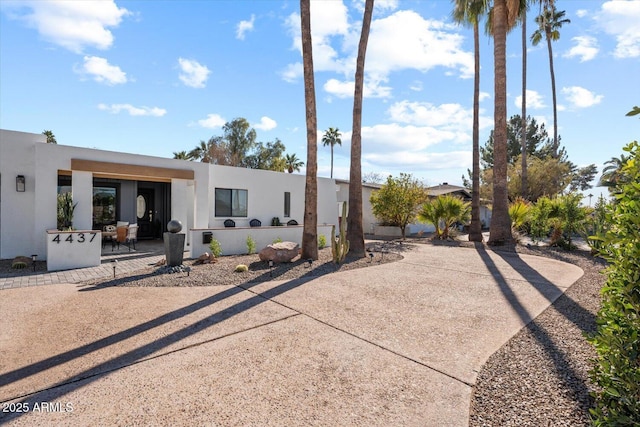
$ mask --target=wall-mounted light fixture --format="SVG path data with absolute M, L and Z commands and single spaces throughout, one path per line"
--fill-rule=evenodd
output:
M 19 192 L 25 192 L 26 190 L 26 180 L 24 175 L 17 175 L 16 178 L 16 191 Z

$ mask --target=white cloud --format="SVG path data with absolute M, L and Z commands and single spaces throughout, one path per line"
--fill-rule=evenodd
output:
M 581 108 L 591 107 L 592 106 L 600 103 L 603 98 L 603 95 L 596 95 L 592 92 L 584 88 L 577 86 L 572 86 L 570 87 L 563 87 L 562 92 L 566 98 L 574 107 Z
M 206 119 L 197 120 L 197 124 L 201 127 L 211 129 L 222 128 L 227 121 L 218 114 L 209 114 Z
M 300 62 L 292 64 L 288 64 L 286 68 L 280 73 L 283 79 L 287 82 L 292 83 L 296 81 L 303 76 L 303 64 Z
M 415 80 L 410 84 L 409 89 L 413 91 L 420 92 L 423 90 L 423 82 L 418 80 Z
M 579 36 L 571 38 L 573 39 L 571 40 L 577 44 L 562 56 L 570 58 L 573 57 L 579 57 L 581 62 L 592 60 L 596 56 L 599 51 L 597 40 L 593 37 L 589 36 Z
M 2 6 L 7 8 L 9 16 L 14 19 L 22 20 L 30 27 L 36 29 L 45 40 L 76 53 L 82 53 L 85 47 L 92 47 L 104 50 L 110 48 L 114 39 L 109 27 L 117 27 L 124 17 L 131 14 L 127 9 L 118 7 L 113 0 L 103 1 L 50 1 L 33 0 L 17 2 L 7 2 Z
M 182 58 L 178 59 L 181 72 L 178 78 L 187 86 L 195 88 L 204 88 L 209 75 L 211 72 L 207 67 L 194 60 L 190 60 Z
M 580 9 L 576 11 L 576 16 L 580 18 L 582 18 L 588 15 L 588 11 L 584 9 Z
M 473 54 L 462 49 L 464 37 L 457 33 L 457 27 L 440 21 L 425 19 L 415 12 L 406 10 L 397 12 L 387 17 L 372 22 L 367 54 L 367 68 L 371 73 L 385 75 L 391 72 L 406 69 L 415 69 L 425 73 L 435 67 L 443 67 L 456 71 L 462 78 L 469 78 L 473 76 Z
M 240 40 L 244 40 L 245 38 L 246 33 L 254 30 L 255 15 L 252 14 L 250 20 L 246 21 L 247 20 L 243 20 L 239 22 L 236 28 L 236 38 Z
M 118 114 L 123 111 L 128 112 L 132 116 L 149 116 L 160 117 L 164 116 L 167 112 L 166 110 L 161 108 L 155 107 L 148 107 L 144 106 L 140 107 L 136 107 L 130 104 L 115 104 L 107 105 L 102 103 L 98 105 L 98 109 L 108 112 L 112 114 Z
M 396 168 L 403 169 L 410 168 L 418 171 L 448 169 L 453 168 L 470 168 L 472 163 L 472 151 L 432 152 L 397 151 L 392 157 L 385 154 L 375 153 L 363 154 L 363 160 L 379 167 Z
M 340 81 L 336 79 L 330 79 L 323 85 L 323 89 L 329 93 L 339 98 L 348 98 L 354 96 L 355 86 L 355 81 Z M 391 88 L 387 86 L 381 86 L 381 81 L 365 81 L 363 88 L 363 97 L 370 98 L 387 98 L 391 96 Z
M 266 116 L 262 116 L 260 122 L 258 123 L 253 125 L 253 127 L 257 129 L 266 131 L 271 130 L 277 127 L 277 122 L 274 120 Z
M 123 84 L 128 81 L 126 74 L 118 66 L 110 65 L 106 59 L 104 58 L 93 56 L 84 56 L 84 64 L 80 67 L 74 67 L 74 71 L 80 74 L 86 74 L 91 76 L 97 82 L 109 85 Z
M 480 92 L 479 95 L 479 102 L 481 102 L 492 97 L 491 96 L 489 93 L 485 92 Z
M 601 9 L 597 14 L 595 18 L 604 31 L 611 35 L 616 37 L 617 44 L 613 54 L 618 58 L 640 57 L 640 32 L 637 28 L 640 21 L 640 1 L 608 1 L 603 3 Z
M 344 66 L 338 59 L 338 52 L 333 48 L 331 43 L 332 39 L 338 36 L 343 37 L 348 36 L 351 29 L 348 20 L 348 10 L 342 1 L 315 1 L 310 3 L 311 8 L 310 12 L 311 16 L 312 44 L 314 64 L 314 71 L 340 70 L 344 70 Z M 297 50 L 302 54 L 302 49 L 300 16 L 297 12 L 290 14 L 285 23 L 289 33 L 293 39 L 293 48 Z
M 406 100 L 395 103 L 389 107 L 388 113 L 392 121 L 420 126 L 436 127 L 448 130 L 453 130 L 456 134 L 456 138 L 457 142 L 463 142 L 469 140 L 469 134 L 471 131 L 473 119 L 473 109 L 464 109 L 460 104 L 443 104 L 436 106 L 427 102 L 411 102 Z M 484 128 L 492 125 L 492 118 L 480 115 L 480 127 Z
M 543 96 L 536 91 L 530 90 L 526 90 L 526 98 L 527 108 L 536 109 L 541 109 L 546 107 L 543 100 Z M 522 96 L 520 95 L 516 97 L 514 103 L 517 108 L 522 108 Z

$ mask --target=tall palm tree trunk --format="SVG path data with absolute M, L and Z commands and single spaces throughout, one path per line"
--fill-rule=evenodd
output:
M 495 0 L 493 13 L 494 63 L 494 158 L 493 208 L 488 245 L 501 245 L 512 241 L 510 218 L 508 212 L 507 171 L 507 139 L 506 116 L 506 45 L 507 15 L 506 0 Z
M 330 178 L 333 178 L 333 170 L 334 158 L 333 151 L 334 147 L 332 143 L 330 147 L 331 155 L 331 163 Z
M 522 103 L 521 110 L 522 108 L 521 121 L 522 125 L 521 144 L 521 195 L 524 199 L 529 200 L 528 190 L 527 161 L 527 142 L 526 138 L 527 134 L 526 105 L 527 68 L 527 42 L 526 19 L 526 6 L 522 11 L 521 22 L 522 20 Z
M 362 184 L 361 161 L 361 135 L 364 70 L 366 52 L 374 3 L 374 0 L 366 0 L 356 65 L 355 83 L 351 148 L 349 194 L 349 209 L 347 219 L 347 239 L 350 244 L 350 251 L 353 257 L 365 257 L 365 250 L 362 211 Z
M 305 188 L 305 202 L 301 257 L 306 259 L 318 260 L 317 229 L 317 123 L 312 46 L 310 16 L 310 0 L 300 0 L 302 48 L 303 58 L 307 139 L 307 162 Z
M 479 94 L 480 72 L 479 35 L 479 27 L 477 16 L 473 24 L 474 44 L 474 87 L 473 110 L 473 124 L 472 137 L 473 143 L 472 188 L 471 220 L 469 236 L 470 241 L 482 242 L 483 238 L 480 217 L 480 185 L 479 172 L 480 168 L 479 155 Z
M 557 109 L 556 93 L 555 80 L 555 76 L 553 62 L 552 44 L 551 35 L 549 30 L 547 30 L 546 38 L 547 40 L 549 58 L 552 93 L 553 110 L 554 130 L 554 137 L 553 152 L 554 158 L 558 158 L 558 150 L 559 146 L 558 139 Z

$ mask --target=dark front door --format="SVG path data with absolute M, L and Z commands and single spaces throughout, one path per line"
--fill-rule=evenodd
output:
M 138 239 L 150 239 L 155 238 L 154 215 L 155 210 L 154 199 L 154 189 L 148 189 L 142 188 L 138 190 L 138 194 L 136 202 L 137 221 L 139 226 L 138 233 Z

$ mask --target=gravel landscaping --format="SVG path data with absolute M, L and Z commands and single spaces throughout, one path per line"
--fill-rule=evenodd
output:
M 584 275 L 551 306 L 517 334 L 487 361 L 478 376 L 471 402 L 470 426 L 586 426 L 591 425 L 588 410 L 593 404 L 589 394 L 593 387 L 589 380 L 588 372 L 592 367 L 591 360 L 597 355 L 582 334 L 594 332 L 596 327 L 595 317 L 600 306 L 600 290 L 607 278 L 601 272 L 605 266 L 605 262 L 584 251 L 568 252 L 555 248 L 518 246 L 516 252 L 549 257 L 576 265 L 584 270 Z
M 330 247 L 319 250 L 319 259 L 309 264 L 307 260 L 296 257 L 289 263 L 275 263 L 271 269 L 267 262 L 260 261 L 257 254 L 246 255 L 224 256 L 217 258 L 215 263 L 195 265 L 195 260 L 185 260 L 184 265 L 191 268 L 190 273 L 182 272 L 172 274 L 162 273 L 166 270 L 162 267 L 152 266 L 144 270 L 138 271 L 133 276 L 117 277 L 111 280 L 94 281 L 88 284 L 102 287 L 115 286 L 143 286 L 166 287 L 182 286 L 186 287 L 195 286 L 217 286 L 238 285 L 261 282 L 272 280 L 287 280 L 311 278 L 339 271 L 344 271 L 356 268 L 364 268 L 382 263 L 393 262 L 402 259 L 401 251 L 405 249 L 406 245 L 390 242 L 384 248 L 374 245 L 370 246 L 375 257 L 357 258 L 347 258 L 344 263 L 337 265 L 333 263 Z M 234 272 L 237 265 L 247 265 L 248 271 L 243 272 Z

